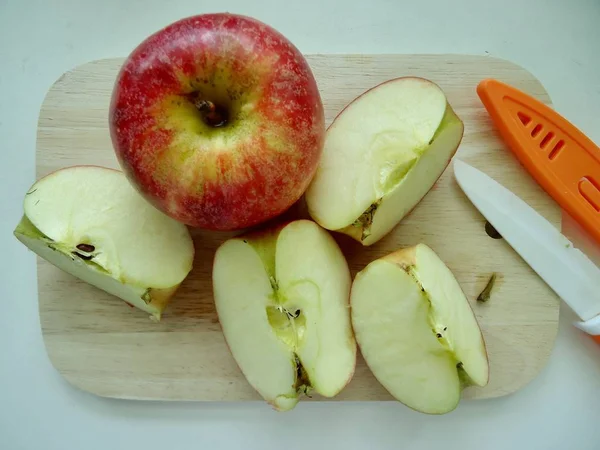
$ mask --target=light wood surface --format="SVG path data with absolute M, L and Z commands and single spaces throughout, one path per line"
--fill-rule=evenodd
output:
M 38 282 L 41 325 L 48 354 L 56 369 L 75 386 L 102 396 L 138 399 L 223 401 L 259 399 L 234 362 L 224 342 L 213 303 L 210 276 L 214 251 L 229 234 L 192 230 L 196 248 L 195 267 L 158 323 L 150 321 L 145 313 L 128 307 L 121 301 L 71 277 L 38 258 Z M 489 353 L 491 369 L 489 386 L 466 389 L 464 398 L 492 398 L 512 393 L 531 381 L 540 371 L 549 357 L 557 331 L 559 304 L 557 297 L 503 240 L 490 239 L 484 230 L 484 219 L 460 191 L 449 168 L 421 203 L 391 234 L 369 249 L 336 234 L 354 275 L 370 261 L 401 247 L 423 242 L 434 248 L 455 274 L 469 299 L 482 328 Z M 510 84 L 549 104 L 550 100 L 542 85 L 527 71 L 507 61 L 479 56 L 431 55 L 309 55 L 308 59 L 316 76 L 325 105 L 327 124 L 351 100 L 368 88 L 391 78 L 409 75 L 422 76 L 439 84 L 465 125 L 465 135 L 456 156 L 486 172 L 528 202 L 557 227 L 561 213 L 555 204 L 531 179 L 500 140 L 474 89 L 482 78 L 493 77 Z M 63 75 L 51 88 L 41 108 L 37 145 L 37 172 L 38 178 L 66 165 L 91 164 L 118 168 L 108 133 L 107 114 L 112 85 L 123 59 L 111 59 L 87 63 Z M 374 378 L 360 356 L 353 380 L 335 400 L 388 400 L 392 399 Z M 478 304 L 475 300 L 494 271 L 499 276 L 488 303 Z

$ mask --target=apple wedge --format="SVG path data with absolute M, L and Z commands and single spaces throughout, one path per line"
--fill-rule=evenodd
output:
M 324 228 L 345 233 L 365 245 L 372 245 L 394 228 L 422 199 L 441 175 L 459 146 L 463 133 L 463 124 L 449 104 L 443 91 L 433 82 L 420 78 L 406 77 L 394 79 L 379 85 L 363 94 L 347 106 L 336 118 L 327 131 L 323 153 L 318 170 L 306 193 L 306 201 L 311 217 Z
M 213 269 L 213 284 L 215 304 L 224 335 L 233 356 L 251 386 L 276 409 L 282 411 L 291 409 L 297 404 L 300 394 L 313 390 L 324 397 L 332 397 L 339 393 L 353 376 L 356 360 L 356 345 L 351 327 L 349 308 L 351 277 L 347 263 L 337 244 L 330 234 L 312 221 L 298 220 L 281 226 L 226 241 L 216 252 Z
M 186 226 L 168 217 L 150 205 L 135 191 L 122 172 L 97 166 L 76 166 L 57 171 L 37 181 L 26 194 L 24 202 L 24 215 L 14 232 L 15 236 L 32 251 L 64 271 L 119 298 L 159 319 L 168 302 L 192 268 L 194 252 L 193 242 Z
M 432 414 L 442 414 L 453 410 L 459 403 L 462 389 L 468 385 L 484 386 L 488 383 L 489 367 L 485 343 L 476 318 L 457 280 L 441 259 L 426 245 L 420 244 L 411 248 L 400 250 L 371 263 L 357 275 L 353 283 L 351 295 L 352 321 L 356 339 L 366 362 L 379 382 L 399 401 L 416 410 Z

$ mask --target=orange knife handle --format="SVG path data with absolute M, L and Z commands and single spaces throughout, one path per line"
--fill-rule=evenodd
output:
M 600 343 L 600 335 L 590 335 L 592 339 L 594 339 L 599 345 Z
M 539 101 L 519 90 L 493 79 L 488 79 L 480 82 L 477 88 L 477 93 L 503 138 L 521 163 L 554 200 L 578 222 L 596 241 L 600 243 L 600 148 L 569 122 L 553 110 Z

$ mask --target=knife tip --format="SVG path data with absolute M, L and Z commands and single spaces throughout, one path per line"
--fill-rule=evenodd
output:
M 468 164 L 463 161 L 459 159 L 454 159 L 453 164 L 453 170 L 456 177 L 459 178 L 461 173 L 462 173 L 470 167 Z

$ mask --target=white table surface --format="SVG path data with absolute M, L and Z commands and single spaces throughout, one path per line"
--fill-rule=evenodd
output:
M 46 355 L 40 331 L 37 307 L 35 257 L 11 236 L 20 217 L 22 197 L 34 180 L 35 137 L 38 111 L 48 87 L 65 71 L 88 60 L 125 55 L 150 33 L 179 18 L 203 12 L 228 11 L 249 14 L 274 26 L 292 40 L 303 52 L 466 53 L 503 57 L 524 66 L 542 81 L 554 101 L 555 107 L 600 144 L 600 0 L 443 1 L 325 0 L 284 1 L 116 0 L 0 0 L 0 108 L 1 195 L 0 326 L 0 449 L 111 449 L 326 448 L 495 449 L 600 449 L 600 349 L 570 326 L 574 316 L 563 306 L 558 341 L 548 365 L 536 379 L 518 393 L 500 399 L 463 402 L 454 413 L 439 417 L 418 414 L 397 403 L 301 403 L 294 411 L 279 415 L 262 403 L 173 403 L 120 401 L 98 398 L 70 387 L 52 367 Z

